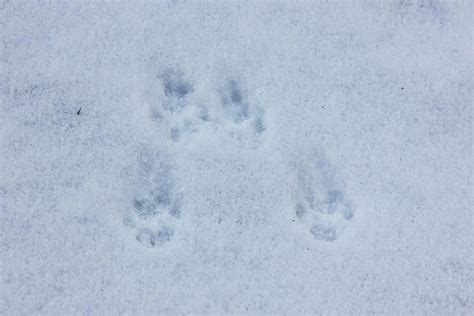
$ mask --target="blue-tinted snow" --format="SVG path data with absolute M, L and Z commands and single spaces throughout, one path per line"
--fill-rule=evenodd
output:
M 472 4 L 468 1 L 317 1 L 309 2 L 71 1 L 0 1 L 0 107 L 1 315 L 230 314 L 468 314 L 473 312 L 472 155 Z

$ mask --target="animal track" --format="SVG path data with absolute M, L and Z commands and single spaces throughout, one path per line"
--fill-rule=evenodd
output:
M 226 85 L 222 92 L 222 103 L 226 117 L 236 123 L 244 121 L 249 118 L 249 106 L 247 101 L 244 97 L 242 88 L 241 88 L 239 83 L 235 80 L 229 80 Z
M 242 88 L 242 83 L 234 79 L 230 79 L 226 83 L 224 87 L 221 91 L 221 100 L 225 118 L 237 125 L 242 125 L 248 130 L 252 131 L 253 134 L 260 135 L 265 131 L 265 127 L 263 117 L 263 111 L 260 107 L 253 105 L 248 99 L 248 92 Z
M 168 69 L 156 76 L 159 82 L 158 86 L 161 90 L 155 98 L 151 97 L 152 105 L 152 120 L 161 128 L 165 128 L 169 140 L 173 143 L 179 142 L 191 133 L 198 133 L 211 132 L 239 139 L 253 140 L 265 131 L 264 116 L 264 111 L 252 101 L 247 90 L 242 88 L 243 83 L 234 79 L 228 80 L 220 88 L 209 91 L 204 91 L 181 71 L 174 69 Z M 162 152 L 143 151 L 138 160 L 138 182 L 134 195 L 129 204 L 129 209 L 124 218 L 124 223 L 133 230 L 137 241 L 145 247 L 156 248 L 173 241 L 181 214 L 181 200 L 174 181 L 173 170 L 168 162 L 169 158 Z
M 336 181 L 336 177 L 334 171 L 325 158 L 321 157 L 317 157 L 314 162 L 299 167 L 297 177 L 295 214 L 300 224 L 304 225 L 314 239 L 320 241 L 330 242 L 338 239 L 351 221 L 354 214 L 352 204 L 342 189 L 342 185 Z
M 176 227 L 181 214 L 180 201 L 173 178 L 172 171 L 164 155 L 161 153 L 142 152 L 138 160 L 138 182 L 136 191 L 130 205 L 130 211 L 127 212 L 124 219 L 125 224 L 135 231 L 136 239 L 139 243 L 147 247 L 156 247 L 165 244 L 173 239 Z
M 212 91 L 202 91 L 198 85 L 189 79 L 179 70 L 169 69 L 157 76 L 160 82 L 162 101 L 152 104 L 154 114 L 152 118 L 160 127 L 165 127 L 168 132 L 168 139 L 177 143 L 186 135 L 192 133 L 204 133 L 204 129 L 218 134 L 254 141 L 265 132 L 264 111 L 252 100 L 251 95 L 242 82 L 235 79 L 229 79 L 219 88 Z M 161 152 L 146 151 L 140 155 L 138 162 L 138 182 L 136 191 L 130 203 L 130 209 L 123 222 L 133 230 L 137 241 L 145 247 L 156 248 L 173 241 L 181 215 L 180 195 L 174 181 L 173 170 L 166 155 Z M 323 242 L 332 242 L 340 237 L 353 218 L 353 207 L 345 192 L 341 183 L 337 181 L 334 169 L 321 153 L 310 159 L 298 157 L 299 161 L 296 165 L 296 184 L 294 188 L 294 212 L 295 218 L 315 240 Z
M 159 76 L 162 82 L 163 89 L 164 95 L 169 99 L 165 104 L 165 108 L 170 111 L 174 112 L 179 110 L 186 106 L 186 102 L 182 99 L 194 91 L 194 88 L 190 81 L 186 80 L 183 73 L 181 71 L 169 69 Z
M 182 140 L 185 135 L 199 132 L 205 128 L 213 130 L 219 133 L 226 133 L 231 136 L 236 136 L 240 138 L 244 136 L 257 136 L 265 132 L 264 111 L 249 100 L 248 92 L 242 88 L 242 82 L 234 79 L 227 80 L 220 89 L 208 91 L 199 91 L 202 97 L 198 97 L 195 85 L 185 75 L 182 71 L 174 69 L 168 69 L 157 76 L 160 82 L 163 98 L 161 105 L 153 105 L 153 117 L 161 126 L 166 125 L 169 139 L 175 142 Z

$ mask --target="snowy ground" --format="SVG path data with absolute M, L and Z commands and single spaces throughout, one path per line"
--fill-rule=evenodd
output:
M 228 314 L 473 314 L 472 88 L 473 4 L 469 1 L 398 1 L 296 2 L 86 1 L 4 1 L 0 1 L 1 48 L 0 59 L 0 141 L 1 283 L 0 315 Z

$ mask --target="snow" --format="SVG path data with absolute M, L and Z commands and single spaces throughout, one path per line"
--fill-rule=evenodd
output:
M 197 2 L 181 1 L 0 1 L 0 107 L 1 315 L 232 314 L 471 314 L 473 310 L 472 86 L 472 3 L 468 1 L 267 1 Z

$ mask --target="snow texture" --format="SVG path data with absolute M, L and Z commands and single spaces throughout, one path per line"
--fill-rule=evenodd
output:
M 183 314 L 296 315 L 323 314 L 359 315 L 378 314 L 473 314 L 473 288 L 472 91 L 473 3 L 469 1 L 404 0 L 390 1 L 78 1 L 0 0 L 0 107 L 1 315 L 179 315 Z

